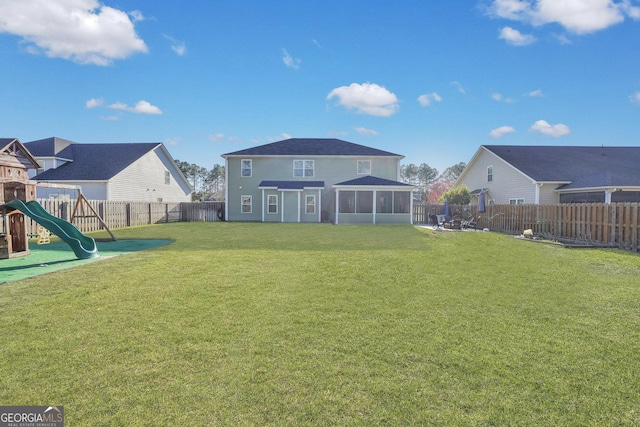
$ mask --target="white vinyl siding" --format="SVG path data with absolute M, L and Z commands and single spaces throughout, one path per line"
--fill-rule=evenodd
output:
M 155 202 L 160 199 L 164 202 L 187 202 L 191 200 L 190 190 L 185 182 L 178 178 L 178 173 L 174 163 L 159 148 L 147 153 L 102 185 L 106 185 L 105 200 L 126 201 L 136 201 Z M 87 199 L 94 199 L 85 193 L 85 189 L 91 188 L 88 183 L 80 183 Z M 170 179 L 170 183 L 166 184 L 166 173 L 175 177 Z
M 464 175 L 457 185 L 465 185 L 470 191 L 482 189 L 488 189 L 486 202 L 488 205 L 492 199 L 496 204 L 509 204 L 509 199 L 519 198 L 523 198 L 531 203 L 535 200 L 536 184 L 528 177 L 494 154 L 485 149 L 481 149 L 473 164 L 470 164 Z M 491 167 L 493 180 L 490 182 L 487 181 L 489 167 Z

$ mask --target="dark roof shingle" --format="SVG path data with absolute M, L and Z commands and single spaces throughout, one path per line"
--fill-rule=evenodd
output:
M 526 175 L 539 182 L 571 182 L 562 188 L 589 188 L 605 186 L 633 186 L 640 185 L 640 147 L 556 146 L 538 146 L 484 145 L 483 147 L 500 157 Z
M 337 139 L 329 138 L 293 138 L 224 154 L 221 157 L 232 156 L 385 156 L 402 157 L 401 155 Z
M 69 145 L 55 156 L 74 160 L 57 168 L 47 170 L 33 178 L 40 181 L 53 180 L 62 180 L 73 181 L 77 180 L 98 181 L 104 181 L 112 178 L 145 154 L 159 146 L 161 143 L 134 143 L 112 144 L 74 144 Z

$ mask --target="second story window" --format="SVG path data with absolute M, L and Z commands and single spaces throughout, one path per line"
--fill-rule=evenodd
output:
M 357 174 L 371 174 L 371 160 L 358 160 L 357 163 Z
M 166 185 L 170 185 L 171 181 L 171 175 L 169 171 L 165 171 L 164 174 L 164 180 Z
M 248 159 L 245 159 L 241 160 L 241 176 L 244 177 L 251 177 L 252 175 L 252 160 Z
M 488 166 L 487 169 L 487 181 L 489 182 L 493 181 L 493 166 Z
M 293 160 L 293 177 L 314 177 L 314 160 Z

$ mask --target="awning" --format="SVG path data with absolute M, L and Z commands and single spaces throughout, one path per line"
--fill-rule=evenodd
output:
M 298 191 L 310 189 L 324 189 L 324 181 L 288 181 L 268 180 L 264 180 L 259 184 L 258 188 L 261 189 L 293 190 L 298 190 Z

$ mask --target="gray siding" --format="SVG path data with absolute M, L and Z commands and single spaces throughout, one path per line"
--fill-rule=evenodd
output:
M 386 179 L 399 180 L 399 157 L 359 157 L 336 156 L 332 157 L 320 156 L 286 156 L 278 157 L 256 156 L 237 157 L 233 156 L 226 159 L 228 214 L 227 218 L 231 221 L 262 221 L 262 190 L 258 188 L 261 181 L 266 180 L 299 181 L 324 181 L 324 190 L 316 203 L 321 215 L 325 218 L 332 220 L 333 209 L 332 204 L 331 188 L 334 184 L 364 176 L 357 173 L 357 160 L 371 160 L 371 175 Z M 293 166 L 294 160 L 314 160 L 314 177 L 294 177 Z M 311 190 L 301 195 L 301 221 L 317 221 L 317 215 L 307 216 L 304 212 L 305 194 L 317 195 L 317 191 Z M 252 214 L 241 213 L 241 195 L 252 195 Z M 252 177 L 241 177 L 241 160 L 252 160 Z M 278 222 L 282 204 L 279 196 Z M 265 213 L 265 221 L 271 221 L 273 214 L 268 217 Z

